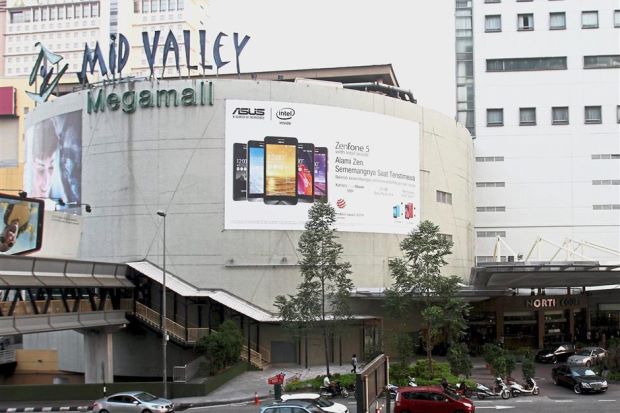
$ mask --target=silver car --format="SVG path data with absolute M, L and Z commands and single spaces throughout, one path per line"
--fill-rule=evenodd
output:
M 607 352 L 605 349 L 598 347 L 585 347 L 578 351 L 573 355 L 568 358 L 567 362 L 572 365 L 576 365 L 585 366 L 589 367 L 602 361 L 606 356 Z
M 169 400 L 160 398 L 149 393 L 140 391 L 129 391 L 131 392 L 118 393 L 95 401 L 93 407 L 93 413 L 167 413 L 174 412 L 174 404 Z

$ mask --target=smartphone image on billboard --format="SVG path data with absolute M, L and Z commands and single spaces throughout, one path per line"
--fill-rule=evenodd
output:
M 264 183 L 265 157 L 264 142 L 260 141 L 252 140 L 247 143 L 248 172 L 247 199 L 249 201 L 260 201 L 264 196 Z
M 414 216 L 414 212 L 413 203 L 408 203 L 406 204 L 405 205 L 405 219 L 412 219 Z
M 398 205 L 394 205 L 393 208 L 393 218 L 399 218 L 400 216 L 400 206 Z
M 289 137 L 279 137 L 267 136 L 265 139 L 265 166 L 264 189 L 264 203 L 268 204 L 291 205 L 297 204 L 297 139 Z
M 233 148 L 233 175 L 234 179 L 233 184 L 233 200 L 239 201 L 240 200 L 246 200 L 247 184 L 247 151 L 246 144 L 238 143 L 234 143 Z
M 314 202 L 314 145 L 309 143 L 297 143 L 297 197 L 300 202 Z
M 315 147 L 314 154 L 314 199 L 320 201 L 327 202 L 328 197 L 327 190 L 327 179 L 328 155 L 326 147 Z
M 44 212 L 44 203 L 43 199 L 26 198 L 10 195 L 0 194 L 0 214 L 2 226 L 0 226 L 0 255 L 16 255 L 25 254 L 39 250 L 42 244 Z

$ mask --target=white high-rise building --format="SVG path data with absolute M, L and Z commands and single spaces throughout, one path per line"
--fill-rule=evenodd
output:
M 539 243 L 540 249 L 533 249 L 530 259 L 549 260 L 567 239 L 590 242 L 620 251 L 620 0 L 456 0 L 457 118 L 470 130 L 475 140 L 476 257 L 478 262 L 492 261 L 499 236 L 501 260 L 517 261 L 520 254 L 526 258 L 538 236 L 549 242 Z M 571 256 L 564 251 L 554 258 L 580 261 L 589 258 L 605 262 L 618 259 L 612 252 L 584 246 Z
M 81 70 L 85 44 L 93 49 L 98 40 L 107 62 L 110 34 L 123 33 L 127 38 L 131 47 L 128 64 L 124 69 L 124 73 L 140 76 L 149 74 L 148 67 L 142 48 L 142 31 L 149 32 L 151 42 L 156 29 L 161 31 L 159 46 L 163 46 L 168 31 L 172 30 L 178 42 L 183 62 L 184 58 L 183 30 L 192 30 L 192 55 L 195 63 L 197 59 L 198 36 L 195 31 L 205 26 L 207 0 L 7 0 L 6 5 L 3 64 L 1 76 L 25 76 L 29 75 L 39 50 L 34 44 L 39 41 L 50 50 L 63 56 L 63 63 L 69 63 L 68 72 L 77 72 Z M 171 54 L 168 58 L 166 76 L 178 75 L 173 64 Z M 161 59 L 156 59 L 156 74 L 161 77 Z

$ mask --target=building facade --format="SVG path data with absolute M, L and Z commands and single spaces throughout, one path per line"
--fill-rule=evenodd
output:
M 588 242 L 620 251 L 620 94 L 620 2 L 612 0 L 572 1 L 456 0 L 457 70 L 457 110 L 460 120 L 475 137 L 476 261 L 480 263 L 496 260 L 515 261 L 526 258 L 538 237 L 544 240 L 528 259 L 549 260 L 560 244 L 575 250 L 575 244 L 564 243 L 567 239 Z M 579 256 L 562 253 L 561 258 L 617 263 L 617 255 L 586 247 Z M 499 236 L 505 243 L 499 255 L 493 253 Z

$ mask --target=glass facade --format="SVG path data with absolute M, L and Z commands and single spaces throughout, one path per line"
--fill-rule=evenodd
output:
M 464 125 L 469 131 L 473 138 L 475 136 L 475 103 L 474 80 L 473 47 L 473 32 L 472 28 L 473 22 L 473 5 L 471 0 L 455 0 L 455 17 L 456 53 L 456 86 L 457 92 L 456 105 L 457 121 Z

